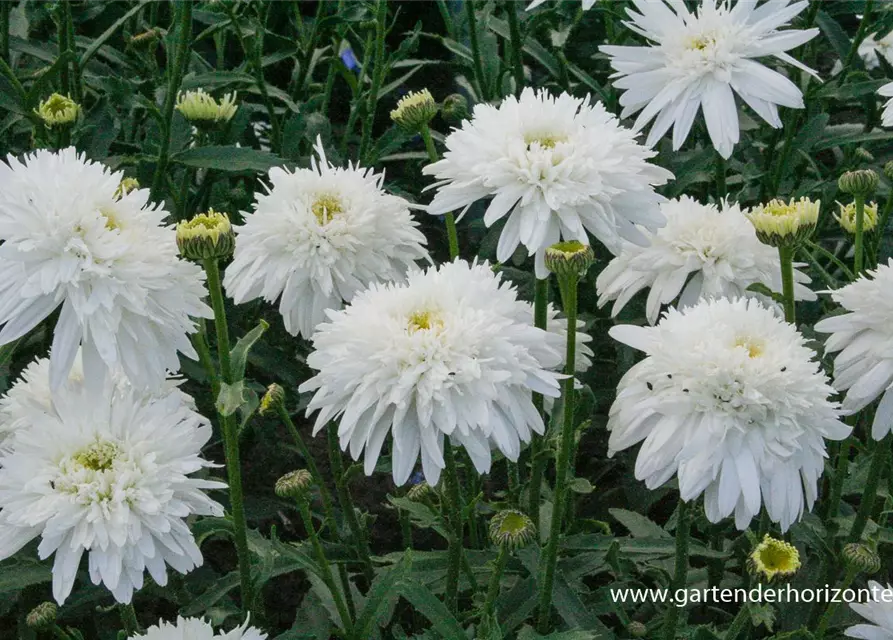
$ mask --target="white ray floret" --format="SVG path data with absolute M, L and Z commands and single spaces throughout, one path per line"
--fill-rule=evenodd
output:
M 188 618 L 178 617 L 176 623 L 161 621 L 156 625 L 149 627 L 144 633 L 131 636 L 129 640 L 266 640 L 267 634 L 263 633 L 254 627 L 250 627 L 248 621 L 228 632 L 220 631 L 215 634 L 213 627 L 207 622 L 198 618 Z

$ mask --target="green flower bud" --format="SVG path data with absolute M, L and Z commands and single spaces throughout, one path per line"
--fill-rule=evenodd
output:
M 441 108 L 441 112 L 445 120 L 451 124 L 457 124 L 468 117 L 469 112 L 467 99 L 461 94 L 455 93 L 449 95 L 445 98 Z
M 838 188 L 845 193 L 857 196 L 867 197 L 874 193 L 879 183 L 879 176 L 874 170 L 868 169 L 848 171 L 839 177 Z
M 225 94 L 219 102 L 202 89 L 198 89 L 179 93 L 177 99 L 175 107 L 185 118 L 198 127 L 205 127 L 227 122 L 233 117 L 238 109 L 236 102 L 236 92 Z
M 435 489 L 429 485 L 426 481 L 424 481 L 412 486 L 407 492 L 406 497 L 413 502 L 425 502 L 437 497 L 437 493 Z
M 115 192 L 115 197 L 118 199 L 131 192 L 140 188 L 139 182 L 136 178 L 126 177 L 121 180 Z
M 290 472 L 278 479 L 275 485 L 275 492 L 278 497 L 283 498 L 290 498 L 298 500 L 303 500 L 308 496 L 309 492 L 313 485 L 313 478 L 309 471 L 302 469 Z
M 866 545 L 861 543 L 850 543 L 845 545 L 842 552 L 842 556 L 847 566 L 870 575 L 878 572 L 881 567 L 881 561 L 878 553 Z
M 560 277 L 572 276 L 577 277 L 583 276 L 594 261 L 594 253 L 591 247 L 583 244 L 578 241 L 556 243 L 545 250 L 545 265 L 547 269 Z
M 872 153 L 863 147 L 859 147 L 855 149 L 854 154 L 855 158 L 863 162 L 870 163 L 874 162 L 875 159 Z
M 163 35 L 162 29 L 154 28 L 135 35 L 131 37 L 129 43 L 133 48 L 142 49 L 149 49 L 155 46 Z
M 40 117 L 46 127 L 63 126 L 71 126 L 77 119 L 80 112 L 80 106 L 69 97 L 58 93 L 54 93 L 39 104 L 38 108 L 33 111 Z
M 56 621 L 58 612 L 58 607 L 53 602 L 43 602 L 29 612 L 26 618 L 26 623 L 29 628 L 36 631 L 46 630 L 54 625 Z
M 893 180 L 893 161 L 888 161 L 884 167 L 884 174 L 888 179 Z
M 390 119 L 406 131 L 412 133 L 417 133 L 431 121 L 437 115 L 438 106 L 428 89 L 417 92 L 410 92 L 398 101 L 396 108 L 390 112 Z
M 284 388 L 275 383 L 268 386 L 267 390 L 261 400 L 259 409 L 260 415 L 266 415 L 277 410 L 284 404 L 285 394 Z
M 795 574 L 801 565 L 799 554 L 798 550 L 792 545 L 784 541 L 773 538 L 766 534 L 762 541 L 754 548 L 747 561 L 747 569 L 751 574 L 759 576 L 767 581 L 771 581 L 778 578 L 785 579 Z
M 178 223 L 176 230 L 176 239 L 181 255 L 189 259 L 196 260 L 217 259 L 226 258 L 232 255 L 235 244 L 235 236 L 227 214 L 216 212 L 212 208 L 206 213 L 198 214 L 190 220 Z
M 779 199 L 775 199 L 764 205 L 754 207 L 746 216 L 754 226 L 758 239 L 765 244 L 775 247 L 790 247 L 797 246 L 811 235 L 816 226 L 821 204 L 819 200 L 814 202 L 807 198 L 796 200 L 792 199 L 788 202 Z
M 531 519 L 524 513 L 517 510 L 510 509 L 501 511 L 491 519 L 489 527 L 489 534 L 492 544 L 499 546 L 505 545 L 512 549 L 524 547 L 536 538 L 536 529 Z
M 627 626 L 627 631 L 629 635 L 633 638 L 643 638 L 647 637 L 648 632 L 647 627 L 644 623 L 637 621 L 631 621 Z

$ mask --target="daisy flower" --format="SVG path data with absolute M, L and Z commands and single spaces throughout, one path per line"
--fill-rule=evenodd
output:
M 88 555 L 91 581 L 106 586 L 118 602 L 129 603 L 135 590 L 142 588 L 146 570 L 160 587 L 167 584 L 167 565 L 184 574 L 202 564 L 202 556 L 185 519 L 192 514 L 223 516 L 223 507 L 205 495 L 204 490 L 226 488 L 224 483 L 189 476 L 213 464 L 201 459 L 201 449 L 213 433 L 206 419 L 192 410 L 180 390 L 150 397 L 128 384 L 116 383 L 109 378 L 97 386 L 68 381 L 53 392 L 49 405 L 20 403 L 12 417 L 20 422 L 0 457 L 0 559 L 9 558 L 32 540 L 39 538 L 38 555 L 43 560 L 54 554 L 53 596 L 61 605 L 72 591 L 83 553 Z M 30 394 L 38 398 L 48 382 L 41 380 Z
M 215 634 L 212 626 L 202 619 L 177 617 L 176 624 L 160 621 L 158 625 L 150 627 L 142 634 L 131 636 L 129 640 L 265 640 L 268 635 L 253 627 L 249 627 L 249 621 L 229 632 L 219 632 Z
M 622 377 L 609 417 L 609 456 L 644 441 L 636 459 L 635 476 L 653 490 L 677 474 L 681 500 L 691 501 L 703 494 L 707 518 L 715 523 L 734 513 L 737 528 L 744 530 L 764 504 L 771 519 L 786 531 L 814 502 L 826 455 L 824 439 L 843 440 L 851 429 L 838 420 L 836 405 L 827 399 L 833 392 L 800 333 L 755 299 L 706 300 L 681 311 L 670 309 L 656 327 L 618 325 L 608 332 L 616 340 L 648 354 Z
M 118 190 L 124 174 L 112 171 L 69 148 L 58 152 L 39 150 L 20 161 L 11 156 L 0 167 L 0 339 L 0 344 L 7 344 L 27 334 L 56 309 L 61 307 L 53 336 L 50 385 L 55 389 L 66 379 L 79 347 L 83 348 L 84 372 L 88 380 L 103 380 L 110 369 L 121 369 L 138 388 L 161 387 L 168 371 L 180 370 L 178 351 L 191 358 L 198 359 L 188 336 L 197 329 L 191 316 L 211 317 L 211 310 L 204 303 L 204 274 L 199 267 L 179 258 L 173 228 L 163 225 L 168 212 L 148 204 L 148 189 Z
M 889 294 L 893 288 L 893 258 L 888 263 L 860 277 L 855 281 L 830 293 L 833 299 L 848 312 L 820 320 L 814 327 L 817 332 L 830 334 L 825 343 L 825 352 L 836 353 L 834 361 L 834 387 L 846 394 L 841 407 L 845 415 L 855 414 L 880 396 L 881 401 L 875 414 L 872 427 L 872 437 L 880 441 L 893 427 L 893 316 L 893 297 Z
M 859 624 L 848 627 L 843 633 L 847 637 L 868 640 L 893 640 L 893 604 L 890 600 L 889 594 L 893 591 L 893 587 L 889 584 L 885 587 L 873 580 L 868 580 L 868 587 L 872 595 L 872 599 L 865 603 L 854 602 L 849 604 L 852 610 L 867 620 L 870 624 Z
M 690 306 L 705 297 L 766 297 L 747 290 L 751 284 L 761 284 L 773 291 L 782 291 L 781 270 L 778 252 L 759 241 L 753 227 L 737 204 L 722 203 L 721 207 L 700 204 L 690 197 L 684 196 L 661 205 L 661 213 L 667 218 L 667 225 L 654 232 L 642 230 L 651 242 L 645 248 L 626 242 L 621 251 L 598 276 L 596 283 L 600 307 L 613 300 L 612 315 L 616 316 L 635 294 L 650 287 L 645 313 L 650 324 L 656 324 L 661 307 L 679 298 L 679 307 Z M 805 274 L 795 270 L 797 299 L 813 300 L 817 296 L 804 285 L 811 281 Z
M 636 224 L 652 230 L 663 223 L 657 207 L 664 199 L 653 190 L 673 177 L 671 173 L 646 161 L 656 154 L 637 143 L 634 133 L 620 125 L 601 103 L 591 104 L 589 98 L 578 99 L 566 93 L 553 97 L 548 91 L 526 88 L 519 98 L 507 97 L 498 108 L 484 103 L 475 106 L 473 117 L 448 135 L 443 159 L 424 168 L 424 173 L 435 176 L 437 192 L 427 211 L 436 215 L 467 208 L 477 200 L 492 197 L 483 219 L 487 227 L 508 216 L 496 249 L 499 262 L 507 261 L 521 243 L 536 259 L 536 276 L 541 279 L 548 276 L 544 263 L 545 249 L 563 239 L 589 244 L 587 230 L 613 251 L 623 239 L 642 245 L 648 242 Z
M 523 442 L 529 442 L 532 432 L 543 433 L 544 425 L 531 400 L 532 391 L 558 398 L 560 375 L 550 371 L 561 364 L 562 339 L 558 334 L 533 327 L 531 305 L 517 298 L 515 289 L 502 281 L 489 265 L 459 261 L 411 273 L 406 284 L 373 285 L 355 298 L 345 310 L 329 313 L 330 321 L 320 325 L 313 339 L 314 352 L 306 359 L 309 366 L 319 372 L 299 389 L 315 393 L 307 408 L 308 414 L 319 411 L 313 431 L 315 435 L 335 418 L 341 445 L 357 460 L 365 448 L 365 473 L 372 474 L 386 437 L 392 435 L 393 480 L 400 486 L 407 481 L 420 455 L 426 481 L 435 486 L 444 467 L 443 442 L 445 436 L 466 449 L 479 473 L 490 471 L 492 445 L 511 460 L 517 460 Z
M 329 309 L 338 309 L 371 283 L 401 280 L 417 260 L 427 259 L 425 239 L 411 215 L 406 200 L 383 191 L 383 175 L 352 165 L 345 169 L 335 167 L 327 161 L 321 140 L 317 139 L 316 150 L 318 158 L 311 161 L 311 169 L 298 169 L 292 173 L 282 168 L 270 169 L 268 193 L 258 196 L 253 213 L 245 216 L 245 225 L 235 227 L 237 235 L 234 259 L 227 268 L 224 283 L 227 292 L 237 304 L 261 297 L 271 303 L 280 298 L 279 309 L 288 333 L 310 337 Z
M 890 99 L 886 101 L 882 114 L 882 124 L 886 127 L 893 127 L 893 81 L 884 85 L 878 90 L 878 95 L 888 98 Z
M 820 30 L 778 30 L 807 7 L 809 1 L 770 0 L 757 6 L 754 0 L 727 1 L 703 0 L 695 13 L 691 13 L 682 0 L 633 0 L 637 11 L 629 9 L 627 26 L 650 42 L 647 46 L 601 46 L 600 50 L 611 57 L 616 89 L 626 90 L 620 99 L 622 119 L 641 111 L 633 128 L 638 131 L 654 120 L 646 142 L 651 147 L 673 126 L 673 150 L 679 149 L 687 138 L 699 108 L 703 113 L 710 138 L 721 157 L 728 158 L 739 139 L 739 125 L 735 94 L 773 127 L 782 128 L 777 106 L 804 108 L 801 90 L 786 77 L 757 62 L 758 58 L 773 57 L 814 75 L 813 71 L 785 53 L 815 37 Z

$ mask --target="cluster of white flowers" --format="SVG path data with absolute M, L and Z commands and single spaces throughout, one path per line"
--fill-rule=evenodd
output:
M 162 621 L 157 625 L 148 628 L 144 634 L 131 636 L 129 640 L 265 640 L 268 635 L 250 626 L 248 621 L 229 632 L 219 632 L 215 634 L 212 626 L 203 620 L 195 618 L 188 618 L 178 617 L 176 624 L 169 623 Z

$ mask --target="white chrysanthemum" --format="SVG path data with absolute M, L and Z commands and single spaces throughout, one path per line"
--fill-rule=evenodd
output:
M 308 414 L 319 410 L 313 433 L 318 433 L 331 420 L 339 417 L 338 434 L 342 445 L 357 460 L 365 447 L 365 472 L 371 475 L 387 435 L 392 435 L 393 479 L 398 485 L 406 482 L 420 455 L 426 482 L 435 486 L 444 467 L 443 437 L 464 446 L 480 474 L 490 470 L 492 444 L 511 460 L 517 460 L 523 442 L 529 442 L 532 432 L 542 433 L 545 427 L 531 400 L 532 390 L 556 398 L 559 394 L 559 375 L 549 370 L 561 365 L 562 336 L 533 327 L 530 305 L 516 298 L 516 292 L 486 265 L 459 261 L 411 273 L 406 284 L 373 285 L 342 311 L 329 313 L 330 321 L 320 325 L 313 339 L 315 349 L 306 362 L 319 373 L 299 389 L 316 392 L 308 406 Z
M 72 590 L 83 552 L 89 555 L 89 573 L 94 584 L 104 584 L 119 602 L 130 602 L 133 591 L 142 587 L 146 570 L 159 586 L 167 584 L 167 564 L 183 574 L 202 564 L 202 555 L 184 519 L 192 514 L 221 516 L 224 509 L 202 491 L 226 487 L 224 483 L 188 477 L 211 464 L 201 458 L 201 447 L 211 438 L 211 425 L 185 403 L 185 395 L 177 389 L 154 397 L 110 379 L 95 385 L 67 382 L 52 393 L 51 407 L 24 403 L 17 406 L 19 426 L 0 456 L 0 559 L 8 558 L 33 539 L 41 538 L 38 553 L 42 560 L 54 554 L 53 595 L 62 604 Z M 46 382 L 40 381 L 31 395 L 38 399 Z
M 786 77 L 754 60 L 771 56 L 810 73 L 815 73 L 784 52 L 801 45 L 817 35 L 820 30 L 778 30 L 807 7 L 807 0 L 790 4 L 790 0 L 770 0 L 758 6 L 754 0 L 741 0 L 732 5 L 728 0 L 703 0 L 695 13 L 691 13 L 682 0 L 633 0 L 638 12 L 630 9 L 628 27 L 651 42 L 648 46 L 601 46 L 600 50 L 610 56 L 617 89 L 626 90 L 619 100 L 623 108 L 621 118 L 641 111 L 633 128 L 638 131 L 654 119 L 646 142 L 653 146 L 673 125 L 673 149 L 679 149 L 687 138 L 700 107 L 703 112 L 707 128 L 714 146 L 723 157 L 728 158 L 739 139 L 739 121 L 735 93 L 772 127 L 782 128 L 777 106 L 804 108 L 801 90 Z
M 764 504 L 771 519 L 787 530 L 816 500 L 817 481 L 822 472 L 825 453 L 824 439 L 843 439 L 851 429 L 837 419 L 836 405 L 827 399 L 833 392 L 800 333 L 754 299 L 708 300 L 681 311 L 670 309 L 656 327 L 616 326 L 609 331 L 613 338 L 646 353 L 646 357 L 623 376 L 609 418 L 609 456 L 644 440 L 635 464 L 635 476 L 653 490 L 677 474 L 681 498 L 690 502 L 703 493 L 707 518 L 715 523 L 734 512 L 737 528 L 745 529 Z
M 837 354 L 834 361 L 834 388 L 847 393 L 842 404 L 843 413 L 847 415 L 855 414 L 877 398 L 883 396 L 874 417 L 871 436 L 880 441 L 893 427 L 893 258 L 885 264 L 830 294 L 848 313 L 820 320 L 814 327 L 817 332 L 831 334 L 825 342 L 825 352 Z
M 582 0 L 582 8 L 585 12 L 593 7 L 597 0 Z M 527 6 L 526 10 L 529 11 L 545 3 L 548 0 L 534 0 Z
M 425 167 L 424 173 L 437 177 L 437 193 L 427 211 L 437 215 L 469 207 L 474 201 L 493 196 L 483 221 L 488 226 L 509 215 L 498 242 L 497 259 L 504 263 L 522 243 L 536 258 L 536 277 L 547 278 L 544 260 L 545 249 L 563 239 L 589 244 L 587 230 L 613 251 L 623 239 L 642 244 L 647 241 L 635 225 L 653 229 L 663 224 L 657 205 L 664 200 L 653 189 L 673 177 L 671 173 L 646 161 L 655 154 L 638 143 L 633 133 L 620 125 L 601 103 L 590 104 L 589 98 L 579 99 L 564 93 L 556 97 L 527 87 L 519 98 L 507 97 L 499 107 L 483 104 L 476 105 L 472 118 L 448 135 L 443 159 Z
M 888 63 L 893 64 L 893 30 L 886 35 L 877 40 L 877 32 L 873 33 L 865 37 L 860 44 L 857 51 L 867 70 L 877 69 L 880 65 L 879 57 L 883 57 Z
M 246 216 L 244 225 L 236 227 L 237 239 L 233 262 L 227 268 L 224 283 L 228 294 L 238 303 L 261 297 L 272 303 L 281 296 L 279 309 L 289 334 L 310 337 L 329 309 L 338 309 L 371 283 L 401 280 L 416 261 L 427 258 L 424 238 L 411 215 L 406 200 L 382 191 L 383 175 L 357 166 L 337 168 L 327 162 L 321 141 L 317 140 L 316 149 L 319 159 L 312 159 L 312 169 L 298 169 L 293 173 L 277 167 L 269 172 L 270 188 L 267 194 L 258 196 L 254 213 Z
M 135 189 L 125 193 L 117 189 L 124 175 L 87 160 L 70 147 L 59 152 L 37 151 L 20 161 L 10 156 L 0 167 L 0 321 L 0 344 L 8 343 L 27 333 L 62 305 L 52 344 L 51 386 L 55 388 L 64 381 L 82 344 L 86 378 L 101 381 L 108 371 L 120 368 L 138 388 L 156 388 L 162 385 L 167 371 L 179 371 L 178 351 L 191 358 L 197 358 L 188 335 L 197 329 L 190 316 L 211 316 L 211 310 L 201 301 L 205 294 L 203 270 L 179 258 L 173 228 L 163 226 L 167 211 L 148 204 L 149 190 Z
M 148 628 L 145 633 L 133 636 L 128 640 L 265 640 L 268 635 L 249 625 L 247 620 L 243 625 L 228 632 L 221 631 L 215 634 L 212 626 L 200 618 L 188 618 L 178 617 L 176 624 L 162 621 L 157 625 Z
M 878 90 L 878 95 L 888 98 L 890 99 L 886 101 L 882 114 L 882 124 L 886 127 L 893 127 L 893 81 L 884 85 Z
M 868 586 L 873 599 L 865 603 L 850 603 L 850 608 L 872 624 L 859 624 L 851 626 L 845 630 L 844 635 L 848 637 L 864 640 L 893 640 L 893 603 L 890 599 L 890 594 L 893 590 L 893 586 L 889 584 L 885 587 L 876 581 L 870 580 Z
M 691 306 L 703 297 L 765 297 L 746 289 L 756 283 L 764 285 L 772 291 L 781 291 L 782 285 L 778 251 L 759 242 L 753 227 L 737 204 L 702 205 L 688 196 L 662 204 L 660 209 L 668 223 L 654 233 L 642 230 L 649 238 L 651 246 L 641 247 L 626 243 L 621 251 L 599 275 L 596 282 L 600 307 L 614 299 L 612 315 L 617 315 L 636 293 L 650 287 L 646 308 L 647 319 L 652 325 L 657 321 L 661 306 L 670 303 L 679 296 L 679 307 Z M 798 299 L 814 300 L 817 296 L 803 284 L 810 282 L 809 276 L 795 270 L 795 294 Z

